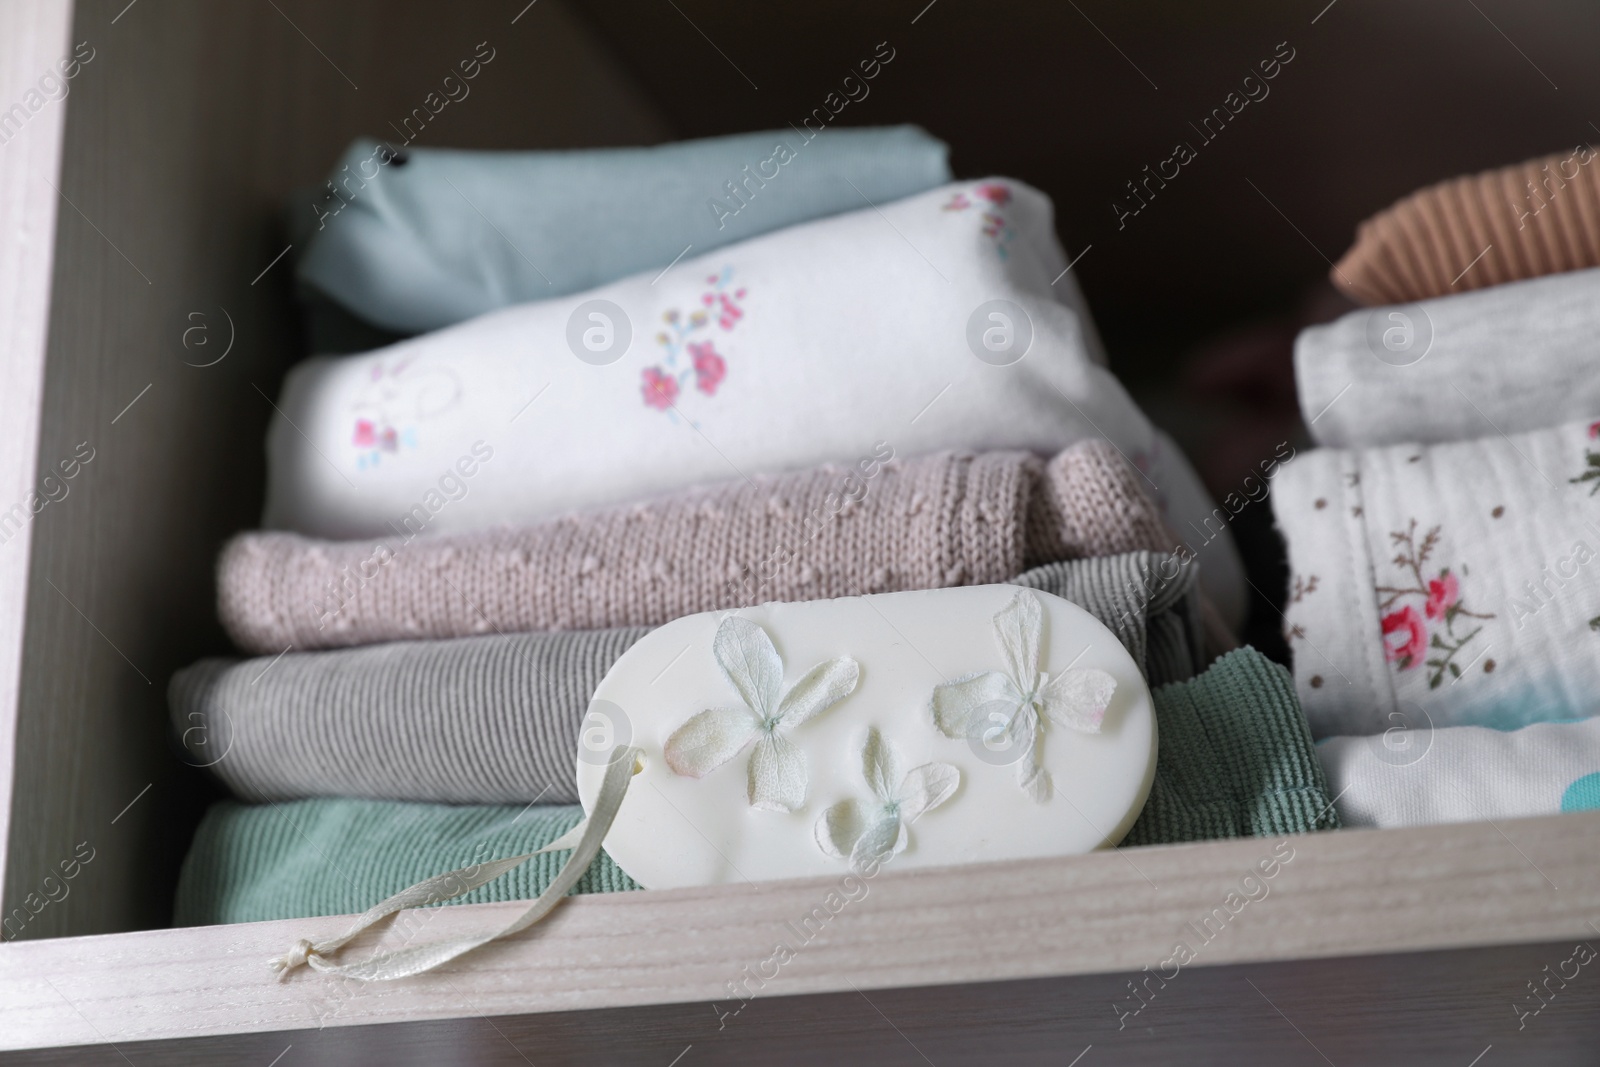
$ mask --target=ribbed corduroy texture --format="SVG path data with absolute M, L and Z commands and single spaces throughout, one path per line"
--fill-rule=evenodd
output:
M 303 653 L 245 661 L 207 659 L 175 674 L 168 688 L 173 724 L 195 763 L 207 765 L 242 799 L 259 801 L 328 796 L 476 804 L 577 803 L 574 773 L 578 731 L 591 696 L 606 672 L 648 627 L 542 634 L 494 635 L 438 641 L 397 642 L 349 650 Z
M 1586 148 L 1435 184 L 1414 193 L 1360 224 L 1354 244 L 1331 272 L 1332 281 L 1353 298 L 1367 304 L 1400 304 L 1512 281 L 1600 265 L 1600 164 L 1593 150 Z
M 1095 438 L 1074 445 L 1047 462 L 1026 453 L 936 454 L 886 464 L 865 485 L 847 468 L 825 468 L 749 481 L 739 480 L 643 504 L 595 512 L 537 525 L 384 543 L 316 541 L 289 533 L 250 533 L 232 540 L 219 561 L 219 615 L 237 645 L 251 653 L 350 646 L 395 640 L 661 624 L 684 615 L 766 601 L 800 601 L 881 592 L 1003 582 L 1032 564 L 1142 549 L 1169 550 L 1174 543 L 1134 472 L 1107 441 Z M 848 476 L 860 499 L 840 506 Z
M 1166 686 L 1154 691 L 1159 740 L 1156 776 L 1144 810 L 1122 844 L 1128 846 L 1250 836 L 1272 836 L 1339 827 L 1339 820 L 1288 671 L 1248 646 L 1228 653 L 1191 681 Z
M 202 820 L 180 874 L 175 904 L 174 925 L 189 926 L 356 913 L 422 879 L 481 862 L 529 852 L 551 842 L 577 824 L 583 813 L 578 806 L 446 806 L 343 799 L 324 799 L 256 806 L 223 801 L 213 805 Z M 534 898 L 554 879 L 568 852 L 540 854 L 507 874 L 456 899 L 453 903 L 486 903 Z M 621 892 L 640 888 L 602 850 L 573 893 Z
M 465 807 L 324 799 L 255 806 L 226 801 L 213 806 L 204 818 L 180 875 L 175 918 L 178 926 L 356 913 L 414 882 L 482 860 L 532 851 L 577 823 L 578 807 Z M 1162 687 L 1154 692 L 1160 743 L 1155 781 L 1145 809 L 1122 845 L 1143 845 L 1247 836 L 1272 836 L 1335 828 L 1340 824 L 1286 672 L 1248 647 L 1228 654 L 1194 680 Z M 462 904 L 534 897 L 553 877 L 564 854 L 544 855 L 459 899 Z M 603 852 L 575 892 L 608 892 L 638 888 Z
M 1191 678 L 1205 666 L 1204 637 L 1196 567 L 1178 565 L 1174 556 L 1150 552 L 1135 552 L 1067 562 L 1048 564 L 1026 571 L 1012 583 L 1050 592 L 1083 607 L 1109 628 L 1144 670 L 1147 682 L 1153 687 Z
M 236 795 L 252 802 L 332 796 L 452 803 L 574 803 L 578 735 L 591 695 L 614 661 L 648 630 L 628 628 L 394 643 L 357 649 L 289 654 L 246 661 L 206 660 L 175 674 L 168 689 L 172 721 L 194 763 L 207 765 Z M 1151 685 L 1192 677 L 1202 666 L 1195 567 L 1175 567 L 1171 556 L 1139 552 L 1042 566 L 1024 573 L 1014 582 L 1062 596 L 1086 608 L 1111 630 L 1146 670 Z

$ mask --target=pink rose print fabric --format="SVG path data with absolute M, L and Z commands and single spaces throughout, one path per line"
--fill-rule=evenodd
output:
M 716 347 L 713 331 L 731 332 L 745 316 L 746 288 L 732 285 L 732 267 L 724 267 L 720 273 L 706 277 L 707 290 L 701 295 L 700 306 L 685 314 L 675 309 L 666 311 L 662 317 L 663 327 L 654 338 L 664 351 L 662 362 L 643 369 L 641 387 L 645 404 L 675 417 L 680 396 L 690 387 L 707 397 L 714 397 L 728 374 L 727 358 Z
M 1414 608 L 1408 606 L 1384 616 L 1381 621 L 1382 632 L 1384 636 L 1386 657 L 1392 662 L 1397 662 L 1401 670 L 1409 669 L 1421 660 L 1426 647 L 1426 627 Z
M 708 395 L 715 395 L 716 389 L 726 375 L 726 362 L 715 350 L 713 342 L 708 341 L 701 343 L 692 343 L 687 347 L 693 359 L 697 389 Z
M 1585 448 L 1585 468 L 1582 473 L 1569 479 L 1569 484 L 1589 484 L 1589 495 L 1593 496 L 1600 491 L 1600 452 L 1592 448 Z M 1592 441 L 1600 438 L 1600 420 L 1588 425 L 1587 438 Z
M 1428 619 L 1437 621 L 1445 619 L 1449 609 L 1455 605 L 1459 598 L 1459 584 L 1456 576 L 1445 570 L 1440 578 L 1428 581 L 1428 596 L 1424 611 Z
M 650 367 L 643 372 L 643 392 L 645 405 L 664 411 L 669 410 L 674 404 L 680 391 L 676 378 L 663 374 L 657 367 Z
M 1459 679 L 1462 670 L 1458 658 L 1481 632 L 1482 625 L 1468 620 L 1490 620 L 1496 615 L 1471 612 L 1461 601 L 1459 577 L 1448 567 L 1441 568 L 1435 577 L 1428 578 L 1424 569 L 1440 544 L 1441 526 L 1433 526 L 1417 541 L 1417 522 L 1413 518 L 1405 531 L 1391 531 L 1390 538 L 1398 553 L 1391 562 L 1407 576 L 1409 584 L 1376 586 L 1386 659 L 1400 672 L 1427 666 L 1429 689 L 1439 688 L 1446 675 Z

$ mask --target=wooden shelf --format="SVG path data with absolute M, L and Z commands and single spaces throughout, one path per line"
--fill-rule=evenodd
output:
M 1288 838 L 1293 856 L 1269 882 L 1266 896 L 1243 907 L 1204 944 L 1195 931 L 1277 844 L 1263 838 L 1118 851 L 1069 858 L 882 874 L 805 944 L 791 927 L 819 906 L 833 879 L 572 898 L 531 934 L 487 948 L 435 973 L 373 986 L 340 983 L 304 970 L 279 984 L 265 964 L 301 937 L 328 936 L 348 920 L 328 918 L 20 942 L 0 948 L 0 1003 L 6 1007 L 3 1047 L 130 1041 L 410 1021 L 701 1002 L 706 1015 L 738 1008 L 728 983 L 742 980 L 762 998 L 1103 974 L 1101 1013 L 1114 1024 L 1113 1002 L 1129 1000 L 1123 984 L 1168 959 L 1180 938 L 1196 949 L 1198 966 L 1600 939 L 1590 922 L 1600 914 L 1600 812 L 1490 824 L 1469 824 L 1394 831 L 1345 831 Z M 523 905 L 497 904 L 442 908 L 410 936 L 430 940 L 505 922 Z M 784 938 L 799 951 L 763 986 L 749 983 Z M 360 955 L 404 940 L 392 930 L 346 950 Z M 1523 995 L 1521 976 L 1505 976 L 1506 1005 Z

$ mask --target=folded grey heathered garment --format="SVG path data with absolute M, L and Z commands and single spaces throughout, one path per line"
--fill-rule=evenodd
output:
M 1300 407 L 1315 442 L 1326 447 L 1347 448 L 1416 443 L 1427 444 L 1531 431 L 1600 414 L 1600 374 L 1595 373 L 1595 335 L 1600 326 L 1600 268 L 1550 275 L 1402 305 L 1365 308 L 1300 333 L 1294 350 Z
M 471 804 L 576 803 L 574 764 L 589 698 L 613 663 L 650 628 L 635 628 L 503 635 L 386 644 L 242 660 L 207 659 L 174 674 L 169 687 L 170 714 L 191 763 L 209 767 L 240 799 L 274 801 L 323 796 Z M 1159 553 L 1136 552 L 1045 565 L 1022 573 L 1014 582 L 1061 596 L 1089 610 L 1123 642 L 1154 686 L 1191 678 L 1205 666 L 1196 567 Z

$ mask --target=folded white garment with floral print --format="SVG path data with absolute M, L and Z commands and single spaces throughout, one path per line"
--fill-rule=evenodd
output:
M 1515 728 L 1531 723 L 1585 717 L 1600 707 L 1600 424 L 1579 421 L 1551 429 L 1430 446 L 1404 445 L 1377 449 L 1308 451 L 1282 466 L 1272 488 L 1276 521 L 1288 544 L 1291 580 L 1284 622 L 1293 653 L 1297 691 L 1316 736 L 1380 734 L 1399 722 Z
M 1509 732 L 1472 726 L 1429 729 L 1424 721 L 1370 737 L 1331 738 L 1315 746 L 1345 827 L 1391 827 L 1523 817 L 1600 808 L 1600 717 L 1576 722 L 1537 724 Z
M 1434 443 L 1542 428 L 1600 413 L 1600 373 L 1596 373 L 1595 337 L 1600 325 L 1600 272 L 1600 268 L 1551 275 L 1403 305 L 1364 308 L 1302 332 L 1295 345 L 1296 378 L 1302 413 L 1318 445 L 1347 448 L 1415 442 Z
M 1106 437 L 1144 472 L 1151 492 L 1175 529 L 1203 526 L 1215 509 L 1183 456 L 1157 433 L 1114 376 L 1097 362 L 1099 341 L 1053 229 L 1053 207 L 1045 195 L 1012 180 L 963 183 L 766 235 L 580 294 L 507 308 L 363 355 L 304 361 L 288 375 L 269 436 L 266 525 L 334 539 L 460 531 L 648 499 L 698 484 L 835 463 L 852 465 L 886 443 L 901 457 L 942 450 L 1026 449 L 1050 455 L 1087 437 Z M 1200 550 L 1202 583 L 1230 622 L 1243 616 L 1242 579 L 1227 531 Z

